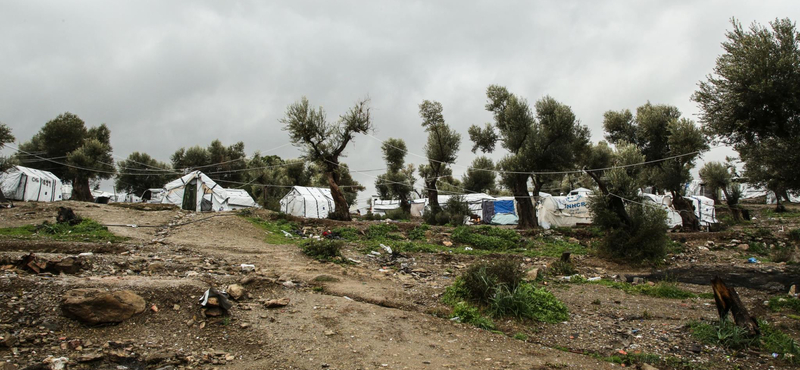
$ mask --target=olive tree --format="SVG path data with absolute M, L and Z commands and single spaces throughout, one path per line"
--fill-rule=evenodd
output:
M 418 171 L 426 186 L 430 205 L 432 212 L 438 212 L 440 208 L 438 201 L 438 190 L 437 183 L 441 178 L 452 174 L 449 166 L 455 163 L 460 144 L 461 136 L 446 124 L 442 114 L 443 108 L 440 102 L 425 100 L 419 106 L 419 114 L 423 120 L 422 125 L 428 133 L 428 137 L 425 147 L 425 153 L 428 160 L 428 164 L 420 164 Z
M 340 158 L 347 146 L 353 139 L 355 134 L 364 134 L 373 130 L 368 99 L 359 101 L 335 123 L 328 122 L 325 112 L 322 107 L 314 110 L 304 96 L 301 100 L 288 106 L 284 117 L 279 121 L 284 124 L 284 130 L 288 132 L 292 143 L 300 148 L 304 154 L 304 158 L 315 163 L 322 169 L 327 179 L 335 205 L 335 211 L 329 215 L 332 219 L 351 221 L 347 200 L 340 186 L 342 174 L 339 170 Z

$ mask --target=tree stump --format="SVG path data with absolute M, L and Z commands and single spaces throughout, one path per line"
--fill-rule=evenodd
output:
M 715 301 L 721 322 L 726 319 L 728 312 L 732 314 L 735 325 L 747 331 L 750 335 L 755 336 L 760 334 L 758 323 L 755 318 L 750 316 L 746 308 L 741 301 L 738 294 L 733 287 L 727 287 L 719 276 L 715 276 L 711 283 L 714 294 Z

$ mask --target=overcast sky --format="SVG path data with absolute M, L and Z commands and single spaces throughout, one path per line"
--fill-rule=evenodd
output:
M 376 138 L 404 138 L 411 153 L 422 154 L 425 140 L 417 105 L 425 98 L 443 103 L 445 120 L 462 134 L 461 152 L 454 171 L 459 177 L 473 158 L 466 128 L 492 120 L 484 109 L 486 86 L 500 84 L 532 103 L 547 94 L 571 106 L 597 142 L 602 139 L 602 115 L 606 110 L 632 109 L 647 102 L 676 105 L 686 117 L 694 119 L 699 109 L 690 99 L 699 80 L 711 72 L 732 16 L 747 25 L 754 21 L 764 24 L 778 17 L 800 18 L 800 1 L 519 1 L 459 1 L 287 1 L 283 2 L 183 1 L 0 1 L 0 121 L 10 126 L 19 141 L 26 141 L 49 120 L 66 111 L 77 114 L 90 126 L 108 124 L 115 155 L 123 158 L 134 151 L 143 151 L 165 162 L 178 147 L 207 144 L 219 138 L 226 146 L 242 140 L 249 155 L 258 150 L 288 158 L 300 156 L 279 123 L 287 105 L 303 96 L 326 109 L 329 119 L 335 119 L 360 98 L 371 97 Z M 378 140 L 358 135 L 343 160 L 354 170 L 384 167 Z M 353 175 L 369 188 L 361 198 L 374 194 L 374 173 Z M 705 155 L 706 159 L 722 159 L 733 152 L 723 148 Z M 410 154 L 406 160 L 419 165 L 421 159 Z

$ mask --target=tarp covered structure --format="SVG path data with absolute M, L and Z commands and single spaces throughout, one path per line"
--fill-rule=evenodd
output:
M 463 199 L 468 205 L 471 213 L 479 217 L 483 217 L 483 202 L 487 200 L 496 200 L 496 198 L 484 193 L 470 193 L 461 195 Z M 446 203 L 453 195 L 439 195 L 438 198 L 439 205 L 443 208 L 446 208 Z M 429 208 L 430 202 L 426 197 L 425 202 L 425 206 Z
M 5 197 L 11 200 L 48 202 L 61 201 L 63 197 L 62 190 L 62 183 L 60 179 L 50 172 L 21 166 L 15 166 L 0 174 L 0 188 Z
M 537 215 L 540 226 L 545 228 L 556 227 L 572 227 L 578 224 L 592 224 L 592 217 L 588 207 L 588 194 L 584 192 L 576 195 L 560 196 L 550 196 L 541 198 L 541 202 L 537 206 Z
M 667 227 L 672 228 L 682 225 L 682 219 L 679 212 L 675 211 L 672 204 L 672 195 L 667 195 L 642 194 L 644 204 L 651 204 L 655 206 L 658 206 L 667 212 Z
M 300 186 L 293 186 L 291 190 L 280 200 L 280 210 L 285 213 L 295 216 L 307 218 L 319 218 L 317 219 L 327 218 L 330 213 L 334 211 L 335 207 L 331 192 L 329 188 L 306 187 Z
M 400 208 L 400 201 L 392 199 L 381 199 L 376 196 L 371 197 L 371 202 L 370 213 L 378 215 L 385 215 L 387 210 L 388 211 Z
M 228 204 L 229 208 L 234 210 L 239 209 L 257 207 L 259 206 L 246 190 L 242 189 L 225 189 L 228 196 Z
M 199 171 L 194 171 L 186 175 L 169 183 L 164 186 L 164 193 L 161 203 L 168 204 L 174 204 L 186 210 L 201 211 L 226 211 L 231 209 L 228 204 L 228 195 L 225 189 L 219 185 L 206 175 Z

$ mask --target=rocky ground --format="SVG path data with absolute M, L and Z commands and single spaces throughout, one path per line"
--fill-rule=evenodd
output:
M 498 319 L 498 333 L 449 320 L 439 297 L 461 271 L 474 261 L 496 258 L 443 252 L 370 256 L 354 246 L 346 249 L 345 256 L 360 262 L 351 264 L 322 263 L 304 256 L 296 245 L 266 244 L 267 231 L 233 214 L 196 214 L 161 206 L 133 207 L 64 202 L 54 205 L 28 203 L 0 211 L 0 228 L 55 222 L 56 206 L 70 206 L 79 215 L 98 221 L 125 240 L 112 242 L 58 241 L 36 237 L 0 236 L 0 369 L 29 368 L 171 369 L 190 368 L 281 369 L 482 369 L 619 368 L 609 357 L 626 354 L 658 356 L 663 359 L 658 368 L 739 369 L 795 368 L 786 362 L 755 350 L 733 351 L 700 343 L 691 334 L 687 323 L 717 320 L 717 311 L 712 298 L 670 299 L 631 294 L 604 285 L 568 283 L 561 276 L 549 276 L 541 282 L 569 307 L 570 319 L 565 323 L 547 324 Z M 800 339 L 800 321 L 784 312 L 771 312 L 763 303 L 771 297 L 784 295 L 799 274 L 796 255 L 787 262 L 771 262 L 769 256 L 758 256 L 759 263 L 747 263 L 750 242 L 791 244 L 785 233 L 800 226 L 800 218 L 769 218 L 759 213 L 753 224 L 772 233 L 753 233 L 751 229 L 737 227 L 721 232 L 670 235 L 684 246 L 657 267 L 620 265 L 591 255 L 574 256 L 579 275 L 620 281 L 643 277 L 654 282 L 666 276 L 693 293 L 710 293 L 709 275 L 719 274 L 733 283 L 752 314 L 773 324 L 794 338 Z M 210 287 L 241 293 L 226 315 L 213 316 L 198 301 Z M 544 269 L 554 258 L 519 258 L 526 267 Z M 91 310 L 92 304 L 113 306 L 119 317 L 106 317 Z M 18 264 L 32 252 L 40 273 Z M 309 224 L 315 231 L 338 225 L 327 220 Z M 583 244 L 591 243 L 590 237 L 575 236 Z

